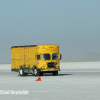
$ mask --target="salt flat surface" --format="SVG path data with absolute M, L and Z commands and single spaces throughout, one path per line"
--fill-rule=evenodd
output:
M 100 66 L 100 62 L 63 62 L 65 63 L 60 63 L 61 68 L 65 68 L 65 67 L 69 68 L 67 67 L 72 68 L 70 67 L 74 68 L 72 67 L 79 68 L 99 68 Z
M 1 69 L 6 70 L 11 70 L 11 64 L 0 64 L 0 70 L 3 70 Z
M 39 77 L 32 76 L 34 75 L 29 75 L 24 77 L 20 77 L 17 72 L 11 72 L 11 68 L 10 70 L 11 65 L 9 64 L 1 64 L 0 66 L 0 70 L 4 69 L 4 72 L 0 71 L 0 90 L 9 91 L 13 90 L 14 91 L 21 91 L 26 90 L 30 92 L 27 95 L 23 94 L 17 94 L 19 95 L 11 94 L 0 94 L 0 100 L 23 100 L 21 99 L 28 100 L 100 100 L 100 62 L 70 62 L 68 63 L 60 63 L 61 71 L 59 71 L 58 76 L 52 76 L 52 74 L 44 74 L 41 78 L 42 81 L 34 81 Z

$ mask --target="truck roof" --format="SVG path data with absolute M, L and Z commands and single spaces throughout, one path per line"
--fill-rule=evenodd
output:
M 24 47 L 32 47 L 41 46 L 45 46 L 49 45 L 47 46 L 55 45 L 57 44 L 42 44 L 40 45 L 28 45 L 18 46 L 14 46 L 10 47 L 13 48 Z
M 25 45 L 23 46 L 13 46 L 10 48 L 14 48 L 23 47 L 36 47 L 38 45 Z

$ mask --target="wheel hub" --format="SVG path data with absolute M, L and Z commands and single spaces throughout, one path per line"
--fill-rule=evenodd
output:
M 20 75 L 22 75 L 22 69 L 20 69 Z
M 34 73 L 36 76 L 37 72 L 37 69 L 34 69 Z

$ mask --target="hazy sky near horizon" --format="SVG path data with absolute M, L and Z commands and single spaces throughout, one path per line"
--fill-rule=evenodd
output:
M 0 0 L 0 63 L 10 63 L 10 50 L 11 46 L 26 45 L 47 44 L 58 44 L 60 47 L 60 52 L 63 56 L 62 61 L 66 61 L 66 58 L 70 56 L 87 53 L 90 52 L 96 53 L 100 53 L 100 0 Z

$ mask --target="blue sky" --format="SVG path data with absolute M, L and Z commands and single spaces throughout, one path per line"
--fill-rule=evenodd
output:
M 66 57 L 68 60 L 68 57 L 82 54 L 87 53 L 100 53 L 100 0 L 0 0 L 0 63 L 10 63 L 10 48 L 11 46 L 22 45 L 51 44 L 58 44 L 60 47 L 60 52 L 63 56 L 62 61 L 66 61 Z

